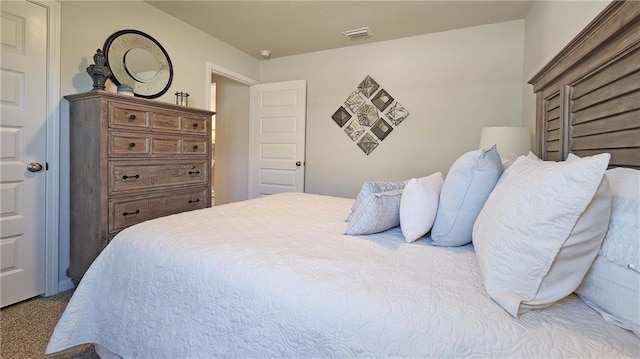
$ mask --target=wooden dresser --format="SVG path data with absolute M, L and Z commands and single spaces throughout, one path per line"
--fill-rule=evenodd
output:
M 117 233 L 127 227 L 154 218 L 191 210 L 205 208 L 211 206 L 211 117 L 213 112 L 102 91 L 94 91 L 64 97 L 70 102 L 70 265 L 66 274 L 77 284 L 94 259 Z

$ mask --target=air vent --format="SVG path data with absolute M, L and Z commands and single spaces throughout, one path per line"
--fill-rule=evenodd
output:
M 373 35 L 369 27 L 364 27 L 362 28 L 361 28 L 345 31 L 343 33 L 347 38 L 351 40 L 369 37 Z

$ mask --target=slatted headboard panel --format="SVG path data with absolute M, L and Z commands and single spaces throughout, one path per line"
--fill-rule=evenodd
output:
M 564 160 L 570 151 L 581 157 L 604 152 L 612 153 L 611 166 L 640 167 L 640 1 L 614 1 L 530 81 L 537 96 L 536 153 L 545 160 Z

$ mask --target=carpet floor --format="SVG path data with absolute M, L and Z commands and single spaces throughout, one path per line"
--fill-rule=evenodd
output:
M 99 359 L 92 344 L 83 345 L 69 352 L 45 356 L 44 352 L 49 339 L 58 320 L 62 314 L 74 290 L 70 290 L 48 297 L 37 297 L 5 307 L 0 310 L 0 359 L 36 359 L 40 358 L 53 359 Z

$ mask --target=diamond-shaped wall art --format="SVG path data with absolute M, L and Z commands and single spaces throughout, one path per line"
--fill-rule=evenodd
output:
M 354 91 L 347 99 L 345 102 L 345 107 L 349 109 L 352 113 L 356 113 L 361 106 L 365 104 L 365 100 L 361 97 L 357 91 Z
M 352 116 L 349 113 L 344 107 L 340 106 L 340 108 L 336 111 L 332 117 L 335 122 L 341 127 L 343 127 L 349 120 Z
M 356 90 L 351 93 L 345 101 L 331 117 L 338 126 L 342 128 L 347 135 L 367 156 L 399 125 L 408 117 L 409 112 L 398 102 L 369 75 L 358 85 Z
M 368 75 L 360 84 L 357 89 L 368 98 L 370 98 L 375 92 L 379 87 L 378 83 L 372 78 Z
M 350 137 L 352 141 L 356 141 L 365 131 L 365 129 L 356 121 L 352 121 L 344 130 L 346 134 Z
M 368 155 L 377 147 L 379 143 L 376 140 L 371 134 L 367 133 L 358 141 L 357 145 L 362 149 L 362 151 L 367 155 Z
M 376 122 L 379 118 L 378 112 L 375 107 L 369 104 L 365 104 L 358 110 L 357 114 L 359 123 L 364 126 L 368 126 L 368 127 L 372 126 L 374 122 Z

